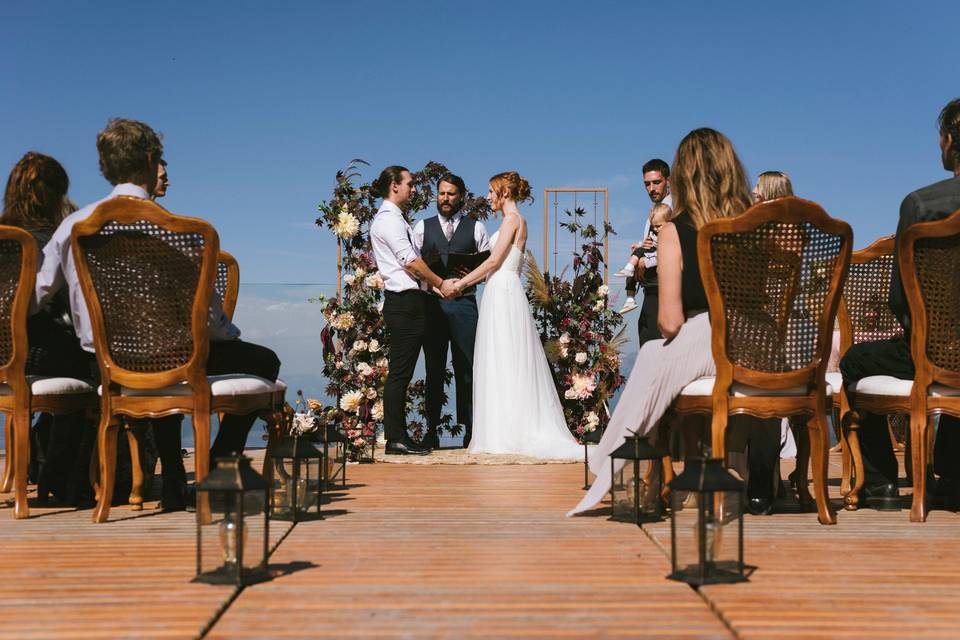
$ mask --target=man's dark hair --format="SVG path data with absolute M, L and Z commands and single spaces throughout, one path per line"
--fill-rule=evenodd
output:
M 373 181 L 372 186 L 375 194 L 382 198 L 386 198 L 390 193 L 390 188 L 392 184 L 401 182 L 403 177 L 403 172 L 410 172 L 407 168 L 397 165 L 385 167 L 377 179 Z
M 942 135 L 950 134 L 952 141 L 948 151 L 952 156 L 955 163 L 960 163 L 960 98 L 956 98 L 948 103 L 942 110 L 939 115 L 938 120 L 939 130 Z
M 669 178 L 670 174 L 670 167 L 664 160 L 657 158 L 650 160 L 643 165 L 642 170 L 643 174 L 653 171 L 661 173 L 664 178 Z
M 112 118 L 97 137 L 97 146 L 101 173 L 112 184 L 130 183 L 152 186 L 156 179 L 156 175 L 152 173 L 156 164 L 162 159 L 163 147 L 160 136 L 154 130 L 144 123 L 132 119 Z
M 458 194 L 463 197 L 466 193 L 466 187 L 462 178 L 455 174 L 449 172 L 442 175 L 437 181 L 437 187 L 442 182 L 446 182 L 455 185 L 458 190 Z

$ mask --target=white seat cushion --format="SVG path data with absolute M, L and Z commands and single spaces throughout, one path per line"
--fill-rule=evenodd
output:
M 855 387 L 855 392 L 870 395 L 900 397 L 908 397 L 912 391 L 913 381 L 900 379 L 890 376 L 871 376 L 860 380 Z M 935 397 L 960 397 L 960 388 L 950 387 L 938 384 L 930 386 L 929 395 Z
M 211 387 L 211 392 L 214 397 L 237 396 L 285 391 L 287 386 L 281 379 L 274 382 L 252 375 L 229 374 L 208 377 Z M 140 390 L 121 386 L 121 394 L 127 396 L 188 396 L 192 394 L 192 388 L 184 382 L 160 389 Z
M 78 379 L 65 377 L 26 376 L 27 381 L 31 386 L 32 395 L 70 395 L 93 392 L 95 389 L 91 383 Z M 12 391 L 7 384 L 0 384 L 0 395 L 11 395 Z
M 762 389 L 738 383 L 734 383 L 730 388 L 734 397 L 775 396 L 800 396 L 807 395 L 807 390 L 805 386 L 800 386 L 783 389 Z M 715 377 L 705 377 L 688 384 L 681 392 L 680 396 L 712 396 Z M 832 396 L 833 390 L 827 384 L 826 394 Z
M 825 376 L 827 384 L 831 387 L 832 393 L 839 393 L 842 387 L 842 374 L 839 372 L 827 372 Z

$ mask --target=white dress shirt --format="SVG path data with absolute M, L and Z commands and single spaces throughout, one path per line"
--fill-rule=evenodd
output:
M 125 183 L 115 186 L 108 197 L 88 205 L 69 215 L 59 225 L 39 257 L 41 263 L 37 275 L 34 300 L 31 309 L 32 314 L 44 307 L 51 297 L 64 286 L 68 287 L 72 323 L 83 349 L 89 352 L 95 352 L 92 328 L 88 311 L 78 278 L 71 248 L 70 237 L 73 226 L 90 215 L 101 202 L 120 196 L 130 196 L 147 200 L 149 194 L 139 186 Z M 209 340 L 227 340 L 239 337 L 241 331 L 226 318 L 219 296 L 215 293 L 211 302 Z
M 476 221 L 474 228 L 474 239 L 478 252 L 490 250 L 489 241 L 485 227 L 480 221 Z M 421 219 L 415 225 L 413 229 L 413 244 L 418 253 L 422 252 L 425 224 L 425 219 Z M 455 234 L 460 222 L 465 215 L 463 212 L 458 212 L 452 216 L 453 228 Z M 446 219 L 443 215 L 438 215 L 442 229 Z
M 384 200 L 370 225 L 370 236 L 376 264 L 387 291 L 398 292 L 420 288 L 418 281 L 405 269 L 406 265 L 420 257 L 419 252 L 412 242 L 412 230 L 399 207 L 388 200 Z

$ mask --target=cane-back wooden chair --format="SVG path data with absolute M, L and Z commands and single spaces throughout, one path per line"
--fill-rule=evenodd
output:
M 903 336 L 903 329 L 889 307 L 889 297 L 894 259 L 894 236 L 887 236 L 879 239 L 866 248 L 853 253 L 838 313 L 838 321 L 840 328 L 840 357 L 853 345 L 864 342 L 890 339 Z M 843 460 L 843 472 L 841 490 L 844 495 L 846 510 L 857 509 L 859 491 L 863 484 L 863 470 L 858 437 L 855 429 L 846 428 L 841 431 L 843 440 L 842 454 Z M 834 403 L 841 417 L 847 415 L 850 409 L 850 402 L 842 385 L 842 376 L 838 373 L 828 373 L 827 378 L 834 392 Z
M 102 203 L 89 217 L 74 226 L 70 242 L 80 282 L 90 314 L 101 377 L 101 414 L 98 437 L 100 455 L 98 501 L 93 518 L 98 523 L 108 519 L 114 481 L 118 417 L 153 418 L 176 414 L 191 414 L 194 432 L 196 481 L 202 480 L 209 470 L 210 416 L 212 412 L 239 414 L 259 412 L 269 420 L 278 420 L 285 385 L 250 376 L 207 376 L 205 370 L 209 350 L 208 331 L 209 307 L 215 280 L 219 240 L 213 227 L 200 219 L 172 215 L 154 202 L 120 196 Z
M 944 220 L 913 224 L 897 240 L 898 265 L 911 316 L 910 348 L 915 370 L 915 380 L 903 380 L 888 376 L 872 376 L 858 381 L 851 399 L 853 424 L 859 410 L 882 414 L 909 412 L 913 494 L 910 520 L 923 523 L 927 516 L 926 485 L 933 435 L 929 419 L 933 415 L 945 414 L 960 417 L 960 209 Z
M 89 381 L 63 377 L 27 376 L 25 372 L 29 356 L 26 324 L 30 302 L 33 296 L 37 261 L 37 249 L 35 239 L 23 229 L 0 225 L 0 410 L 6 414 L 5 426 L 6 458 L 5 485 L 8 477 L 15 494 L 15 518 L 26 518 L 29 514 L 27 498 L 27 475 L 30 456 L 30 427 L 32 414 L 36 412 L 63 414 L 95 409 L 97 404 L 96 391 Z
M 828 499 L 827 482 L 828 444 L 826 419 L 831 392 L 825 379 L 837 309 L 851 251 L 852 233 L 848 224 L 830 217 L 818 204 L 789 196 L 754 206 L 740 216 L 713 220 L 698 231 L 698 258 L 709 305 L 712 333 L 712 348 L 717 370 L 717 377 L 698 380 L 685 387 L 674 406 L 679 414 L 711 414 L 711 448 L 714 456 L 724 456 L 726 429 L 729 415 L 743 414 L 766 418 L 806 415 L 812 450 L 815 492 L 819 521 L 824 524 L 836 523 L 835 512 Z

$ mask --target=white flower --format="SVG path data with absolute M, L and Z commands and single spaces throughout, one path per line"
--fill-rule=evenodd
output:
M 342 277 L 344 281 L 347 286 L 353 286 L 356 280 L 356 276 L 352 274 L 348 274 Z
M 357 279 L 363 279 L 366 274 L 365 270 L 361 268 L 357 268 L 354 274 Z
M 597 300 L 594 306 L 594 311 L 598 311 L 598 312 L 604 309 L 606 305 L 606 304 L 605 300 L 601 298 Z
M 586 419 L 586 423 L 590 428 L 590 430 L 594 430 L 598 425 L 600 421 L 599 416 L 594 412 L 592 411 L 587 414 Z
M 572 385 L 568 391 L 573 391 L 575 397 L 581 399 L 585 399 L 591 396 L 596 387 L 596 381 L 592 375 L 572 375 Z
M 597 292 L 599 296 L 603 297 L 608 295 L 609 289 L 607 285 L 604 284 L 599 287 Z
M 560 336 L 559 340 L 559 344 L 565 345 L 569 343 L 571 338 L 570 337 L 568 333 L 564 333 Z
M 307 413 L 294 413 L 293 420 L 292 430 L 294 434 L 298 434 L 300 435 L 314 431 L 318 425 L 315 416 Z
M 367 346 L 366 342 L 362 340 L 354 341 L 351 351 L 357 352 L 366 350 Z
M 384 368 L 388 367 L 389 362 L 387 358 L 380 358 L 375 364 L 379 367 Z
M 371 387 L 366 389 L 365 394 L 367 399 L 373 399 L 377 397 L 377 391 L 376 389 Z
M 356 391 L 352 391 L 341 397 L 340 404 L 341 409 L 348 412 L 357 413 L 363 398 L 362 392 L 358 390 Z
M 568 388 L 564 393 L 564 397 L 569 400 L 570 399 L 576 399 L 577 395 L 575 390 L 572 388 Z
M 353 326 L 354 322 L 354 318 L 351 312 L 346 312 L 338 315 L 331 319 L 330 323 L 333 328 L 340 330 L 346 330 Z
M 561 343 L 559 351 L 561 358 L 565 358 L 568 357 L 569 352 L 568 347 Z
M 383 417 L 383 401 L 381 400 L 375 403 L 372 409 L 371 414 L 374 420 L 382 421 Z
M 372 353 L 377 353 L 380 349 L 380 345 L 377 339 L 371 339 L 368 345 L 368 350 Z
M 575 357 L 575 361 L 579 364 L 583 364 L 587 361 L 588 357 L 587 353 L 583 352 L 578 352 Z
M 373 372 L 373 368 L 368 364 L 364 362 L 360 362 L 356 367 L 357 371 L 361 376 L 366 377 L 370 376 Z
M 359 230 L 359 221 L 344 207 L 339 214 L 336 224 L 333 227 L 334 233 L 342 238 L 350 238 L 357 234 Z
M 379 273 L 374 273 L 366 278 L 365 282 L 368 287 L 378 289 L 384 289 L 384 283 L 382 278 Z

